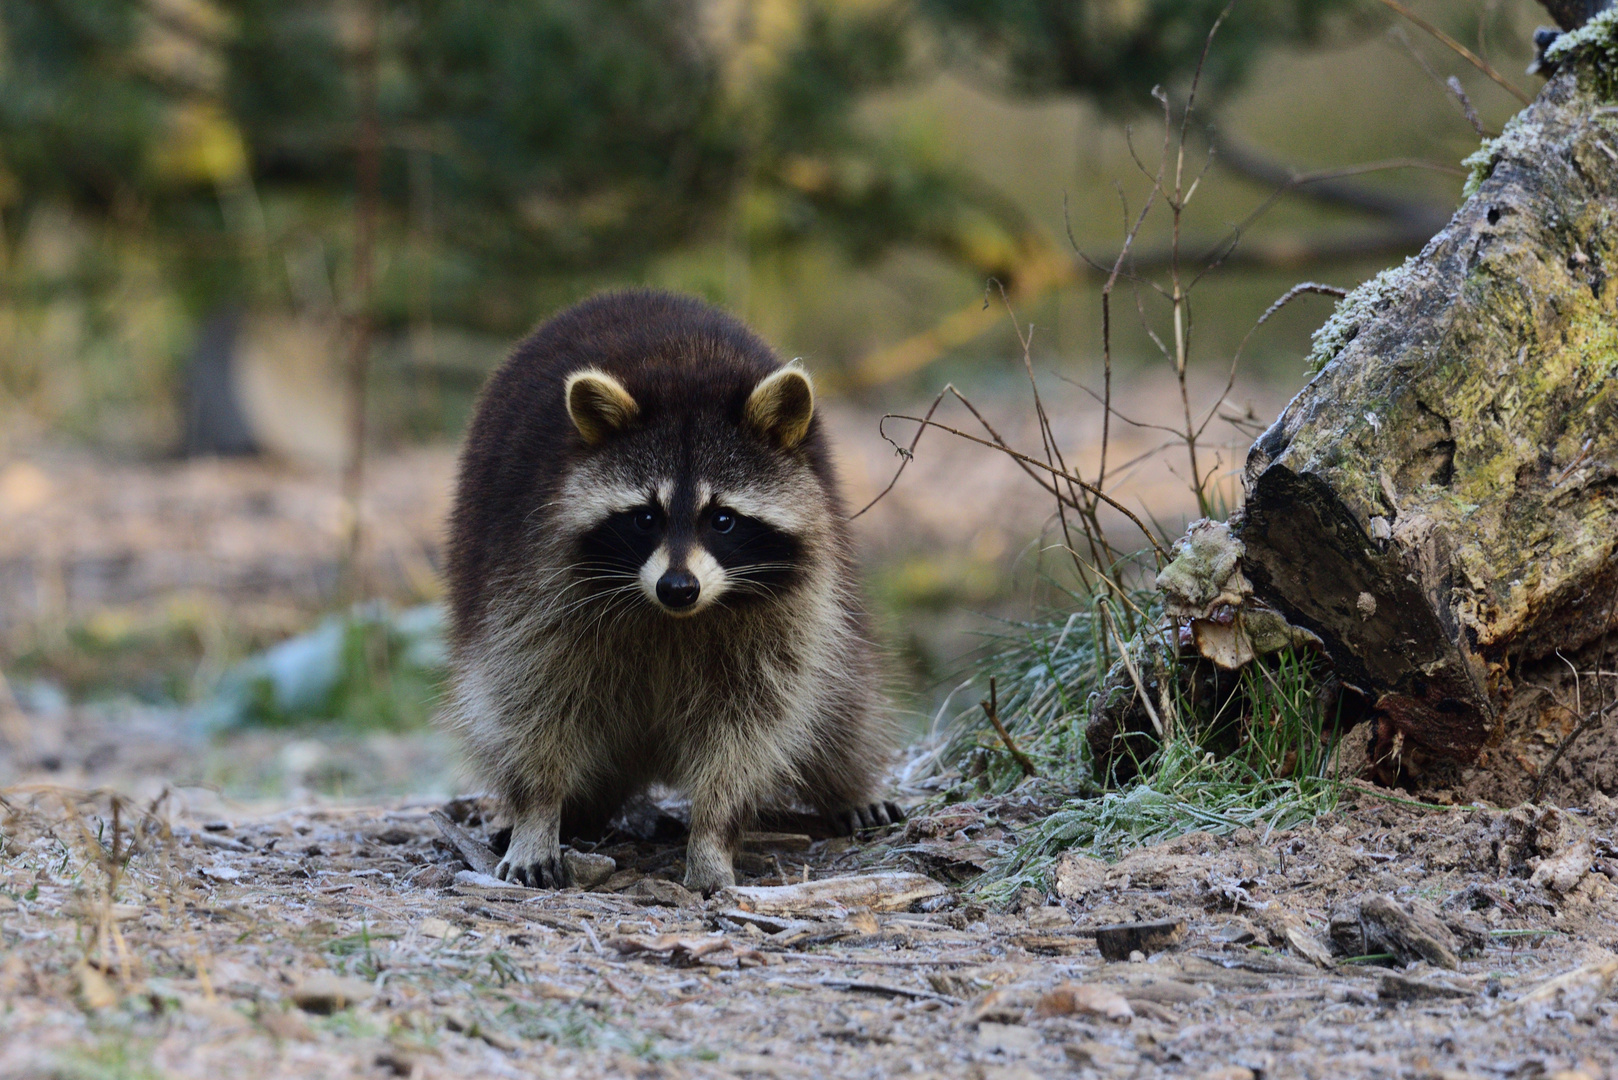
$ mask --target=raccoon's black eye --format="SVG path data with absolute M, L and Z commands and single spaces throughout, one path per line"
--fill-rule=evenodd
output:
M 657 514 L 650 509 L 643 509 L 635 512 L 632 519 L 632 523 L 637 530 L 643 532 L 651 532 L 657 524 Z
M 711 525 L 715 532 L 723 534 L 730 532 L 735 528 L 736 518 L 732 512 L 725 510 L 718 510 L 712 515 Z

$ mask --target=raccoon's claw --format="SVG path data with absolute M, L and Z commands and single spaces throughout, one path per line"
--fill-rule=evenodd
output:
M 570 885 L 570 876 L 562 859 L 558 856 L 547 857 L 526 865 L 514 865 L 507 859 L 501 861 L 496 870 L 496 877 L 532 888 L 562 889 Z
M 844 836 L 904 822 L 905 818 L 903 811 L 893 802 L 885 800 L 864 806 L 848 808 L 832 816 L 830 822 L 838 835 Z

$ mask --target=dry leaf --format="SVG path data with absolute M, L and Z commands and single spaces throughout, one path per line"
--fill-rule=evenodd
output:
M 1067 1015 L 1097 1015 L 1113 1021 L 1129 1022 L 1135 1014 L 1126 998 L 1113 988 L 1090 984 L 1068 982 L 1060 985 L 1041 997 L 1036 1007 L 1036 1015 L 1044 1017 Z

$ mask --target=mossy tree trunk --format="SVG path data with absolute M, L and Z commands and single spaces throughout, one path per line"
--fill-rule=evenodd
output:
M 1494 737 L 1517 664 L 1583 645 L 1618 623 L 1618 333 L 1618 17 L 1608 11 L 1550 51 L 1561 65 L 1535 101 L 1477 156 L 1468 199 L 1421 253 L 1352 293 L 1316 337 L 1316 376 L 1252 448 L 1246 465 L 1247 501 L 1238 530 L 1255 594 L 1322 639 L 1343 680 L 1364 692 L 1374 704 L 1381 754 L 1400 748 L 1406 764 L 1427 755 L 1469 762 Z

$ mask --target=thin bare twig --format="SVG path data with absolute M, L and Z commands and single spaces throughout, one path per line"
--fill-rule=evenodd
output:
M 886 487 L 857 512 L 850 516 L 850 521 L 858 518 L 868 511 L 893 490 L 902 474 L 913 459 L 922 434 L 927 429 L 924 424 L 918 428 L 915 436 L 908 447 L 902 447 L 883 436 L 894 448 L 900 458 L 901 462 Z M 946 395 L 953 391 L 953 384 L 946 384 L 945 388 L 935 397 L 926 414 L 925 419 L 930 420 Z
M 1532 103 L 1532 98 L 1519 89 L 1483 59 L 1439 28 L 1417 14 L 1399 0 L 1379 0 L 1385 5 L 1427 32 L 1462 57 L 1526 106 Z
M 1137 515 L 1110 495 L 1071 473 L 1062 473 L 1040 461 L 1012 448 L 1003 442 L 986 440 L 939 422 L 904 414 L 892 413 L 884 415 L 883 420 L 898 419 L 938 428 L 951 434 L 977 444 L 998 450 L 1024 465 L 1050 473 L 1063 482 L 1073 484 L 1126 516 L 1149 541 L 1159 557 L 1166 563 L 1169 555 Z M 1064 498 L 1053 485 L 1045 483 L 1046 490 Z M 965 399 L 956 391 L 954 395 L 965 403 Z
M 1037 771 L 1031 760 L 1016 744 L 998 715 L 997 692 L 996 679 L 991 675 L 990 682 L 990 697 L 980 702 L 980 704 L 1005 747 L 1027 777 L 1037 777 Z

